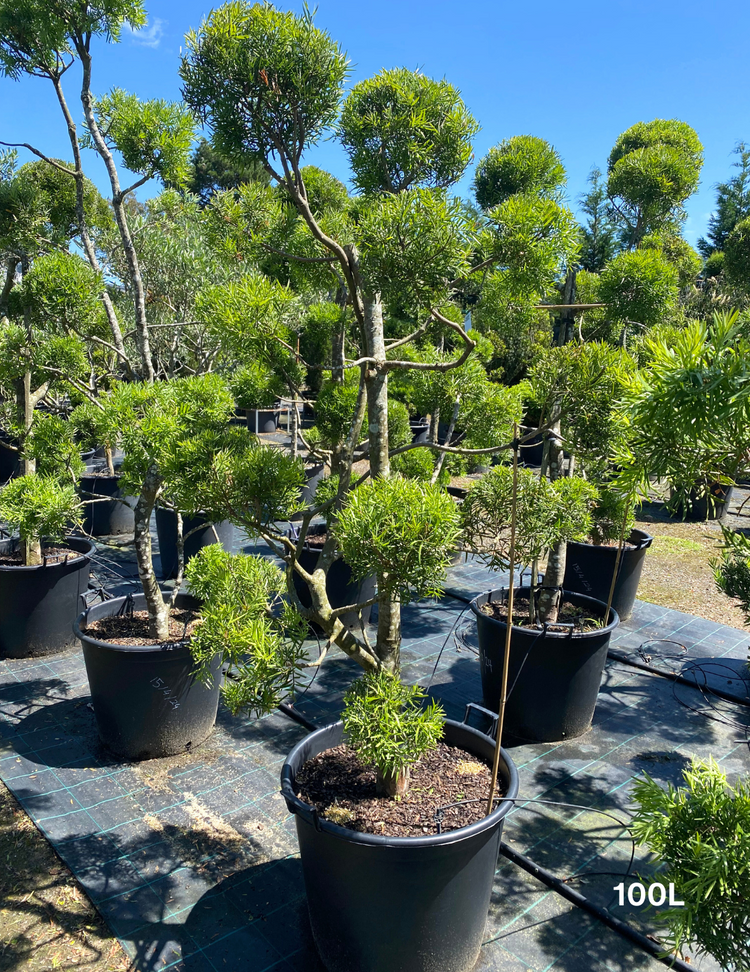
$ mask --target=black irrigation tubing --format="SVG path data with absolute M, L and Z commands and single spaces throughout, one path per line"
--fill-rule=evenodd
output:
M 642 661 L 638 661 L 616 649 L 609 648 L 607 657 L 609 659 L 670 680 L 676 683 L 685 685 L 700 690 L 704 687 L 694 678 L 687 677 L 686 675 L 658 668 Z M 708 691 L 726 701 L 745 706 L 750 706 L 750 698 L 741 696 L 723 689 L 705 686 Z M 689 671 L 702 670 L 700 665 L 695 664 L 685 670 Z M 742 679 L 735 671 L 734 678 Z
M 509 846 L 506 842 L 500 840 L 500 853 L 512 862 L 526 871 L 542 883 L 628 940 L 670 968 L 682 972 L 695 972 L 695 967 L 674 955 L 664 954 L 664 950 L 657 943 L 614 915 L 606 909 L 595 904 L 579 892 L 527 857 Z

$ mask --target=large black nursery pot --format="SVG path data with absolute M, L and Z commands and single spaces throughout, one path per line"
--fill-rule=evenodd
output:
M 519 459 L 522 465 L 529 467 L 538 467 L 542 464 L 544 445 L 544 433 L 538 433 L 526 442 L 520 445 L 519 452 Z
M 212 664 L 213 681 L 208 687 L 196 678 L 196 670 L 188 647 L 182 644 L 172 647 L 121 645 L 98 640 L 86 633 L 87 626 L 98 619 L 115 615 L 126 610 L 127 597 L 119 597 L 88 608 L 74 622 L 74 632 L 81 642 L 99 735 L 104 745 L 118 756 L 132 760 L 170 756 L 194 749 L 208 737 L 215 723 L 220 686 L 220 656 Z M 176 603 L 178 607 L 198 607 L 198 602 L 188 594 L 179 594 Z M 134 611 L 145 610 L 145 597 L 140 593 L 131 599 Z
M 507 737 L 526 742 L 552 742 L 579 736 L 589 728 L 594 714 L 611 634 L 619 622 L 617 611 L 611 610 L 607 626 L 590 632 L 556 631 L 516 626 L 512 627 L 508 684 L 509 692 L 505 713 L 504 730 Z M 503 661 L 506 636 L 506 623 L 484 614 L 480 607 L 489 600 L 506 602 L 508 593 L 506 588 L 481 594 L 470 605 L 477 621 L 481 679 L 485 706 L 498 712 L 501 695 Z M 588 609 L 593 617 L 603 617 L 607 604 L 591 597 L 563 590 L 563 599 L 573 604 Z M 515 598 L 529 598 L 529 587 L 516 589 Z
M 325 467 L 323 463 L 315 463 L 305 467 L 305 483 L 301 490 L 300 501 L 307 506 L 312 505 L 318 485 L 324 477 Z M 297 514 L 295 518 L 301 517 L 302 514 Z
M 262 433 L 273 433 L 277 431 L 279 422 L 280 410 L 275 408 L 273 409 L 249 409 L 246 411 L 247 419 L 247 424 L 249 431 L 257 434 Z
M 689 521 L 721 520 L 730 507 L 733 486 L 719 483 L 712 483 L 703 489 L 693 488 L 689 494 L 687 503 L 672 499 L 669 505 L 674 515 Z
M 360 581 L 354 579 L 349 565 L 343 558 L 339 558 L 331 566 L 327 574 L 326 589 L 330 604 L 334 609 L 368 600 L 376 594 L 376 579 L 372 576 Z M 321 547 L 311 546 L 305 543 L 298 563 L 310 574 L 315 570 L 321 551 Z M 310 607 L 312 602 L 309 588 L 295 571 L 294 576 L 295 591 L 304 607 Z M 360 626 L 359 618 L 356 612 L 352 611 L 341 615 L 341 621 L 344 626 L 353 630 L 359 630 Z M 370 605 L 361 610 L 362 624 L 367 625 L 372 610 Z M 322 533 L 327 529 L 323 524 L 309 528 L 308 536 Z
M 567 542 L 566 567 L 563 583 L 564 590 L 581 593 L 607 603 L 617 556 L 617 547 L 576 542 Z M 624 546 L 620 560 L 612 604 L 621 621 L 627 620 L 632 614 L 646 554 L 654 538 L 644 531 L 635 528 L 627 539 L 628 546 Z
M 340 722 L 311 733 L 292 750 L 282 769 L 282 794 L 295 817 L 313 937 L 327 972 L 467 972 L 476 964 L 484 934 L 504 820 L 513 803 L 502 801 L 491 814 L 476 823 L 457 830 L 414 837 L 389 837 L 350 831 L 323 818 L 295 795 L 295 776 L 307 760 L 343 742 L 343 726 Z M 494 756 L 495 740 L 472 728 L 451 720 L 445 722 L 444 741 L 489 762 Z M 502 749 L 498 773 L 508 797 L 514 799 L 518 792 L 518 776 L 510 756 Z
M 72 631 L 72 625 L 81 608 L 81 596 L 88 590 L 90 558 L 95 546 L 84 538 L 68 538 L 59 544 L 76 552 L 73 556 L 61 562 L 26 567 L 0 565 L 0 657 L 17 658 L 43 655 L 61 651 L 77 643 Z M 13 552 L 16 541 L 6 540 L 0 542 L 0 556 Z
M 234 532 L 232 522 L 224 521 L 214 524 L 199 514 L 194 516 L 183 516 L 183 536 L 187 536 L 184 546 L 185 564 L 203 548 L 219 542 L 224 550 L 231 551 Z M 155 516 L 161 566 L 162 578 L 176 578 L 178 564 L 177 541 L 177 516 L 173 510 L 156 506 Z M 187 537 L 191 530 L 197 531 Z
M 120 479 L 118 475 L 94 475 L 95 470 L 90 469 L 79 481 L 79 491 L 84 500 L 98 500 L 85 504 L 83 512 L 83 527 L 88 534 L 94 536 L 105 536 L 129 534 L 134 532 L 135 525 L 133 508 L 137 497 L 127 496 L 120 488 Z M 125 500 L 131 505 L 127 505 L 119 500 Z

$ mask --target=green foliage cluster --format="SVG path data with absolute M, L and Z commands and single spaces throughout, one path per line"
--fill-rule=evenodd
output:
M 624 399 L 630 428 L 628 445 L 621 459 L 623 471 L 619 477 L 627 489 L 641 489 L 645 495 L 652 479 L 666 481 L 673 490 L 673 505 L 686 509 L 693 491 L 699 497 L 705 495 L 710 485 L 734 476 L 750 445 L 750 384 L 748 380 L 748 351 L 736 313 L 716 314 L 710 323 L 693 321 L 667 338 L 659 336 L 645 342 L 650 365 L 632 374 L 626 383 Z
M 460 530 L 458 510 L 449 495 L 440 488 L 412 480 L 393 478 L 367 482 L 350 494 L 337 520 L 335 531 L 340 549 L 356 578 L 377 575 L 379 596 L 397 597 L 404 604 L 414 598 L 438 595 L 450 561 L 449 554 L 457 542 Z
M 674 883 L 677 897 L 685 904 L 656 913 L 659 921 L 667 925 L 669 948 L 679 952 L 688 947 L 712 956 L 722 969 L 743 972 L 750 968 L 750 911 L 747 906 L 750 894 L 750 785 L 741 779 L 734 787 L 728 785 L 726 775 L 712 759 L 706 762 L 697 759 L 683 772 L 685 785 L 676 789 L 670 784 L 666 790 L 649 776 L 635 782 L 633 793 L 636 811 L 631 824 L 634 839 L 654 853 L 664 866 L 658 877 L 662 883 Z
M 186 37 L 187 51 L 180 66 L 185 101 L 199 119 L 213 131 L 213 144 L 230 161 L 256 157 L 266 167 L 278 144 L 295 145 L 297 164 L 304 148 L 314 144 L 336 120 L 345 81 L 349 74 L 348 59 L 328 34 L 314 27 L 309 11 L 300 16 L 246 0 L 233 0 L 210 12 L 198 31 L 191 31 Z
M 634 325 L 649 329 L 674 313 L 677 301 L 678 273 L 659 251 L 646 248 L 630 252 L 623 252 L 610 261 L 601 273 L 599 289 L 600 300 L 607 304 L 606 313 L 608 318 L 624 329 Z
M 540 411 L 540 422 L 545 422 L 553 413 L 559 416 L 565 449 L 576 457 L 585 473 L 596 481 L 601 481 L 606 475 L 609 464 L 623 449 L 627 440 L 628 430 L 621 406 L 625 385 L 636 370 L 633 358 L 623 349 L 613 347 L 603 342 L 592 341 L 582 344 L 569 344 L 551 349 L 537 361 L 530 371 L 529 381 L 533 398 Z
M 344 103 L 339 124 L 339 135 L 347 152 L 354 175 L 354 184 L 362 193 L 397 193 L 415 186 L 445 188 L 456 182 L 462 175 L 472 156 L 471 140 L 480 128 L 465 107 L 456 89 L 445 80 L 435 81 L 416 71 L 402 68 L 384 71 L 354 86 Z
M 272 408 L 282 392 L 281 384 L 278 378 L 270 368 L 258 361 L 254 361 L 236 370 L 232 375 L 230 381 L 230 387 L 238 407 L 247 410 Z
M 187 180 L 189 172 L 189 151 L 193 141 L 195 123 L 191 113 L 183 103 L 155 99 L 142 101 L 135 95 L 115 87 L 111 92 L 96 100 L 94 107 L 98 126 L 110 146 L 118 149 L 127 168 L 145 179 L 157 176 L 165 183 L 183 185 Z M 83 145 L 95 147 L 89 135 Z
M 703 257 L 708 259 L 712 254 L 723 251 L 728 237 L 737 224 L 750 216 L 750 148 L 743 142 L 739 142 L 733 152 L 739 158 L 732 166 L 738 170 L 727 182 L 717 184 L 716 211 L 709 216 L 707 238 L 701 238 L 698 242 L 698 249 Z
M 679 221 L 682 215 L 681 205 L 696 190 L 703 161 L 703 148 L 695 132 L 689 125 L 676 119 L 668 120 L 657 119 L 651 122 L 639 122 L 619 136 L 609 156 L 607 189 L 610 197 L 617 201 L 618 212 L 625 224 L 624 233 L 628 245 L 638 245 L 645 235 Z
M 301 670 L 307 658 L 303 643 L 308 627 L 282 595 L 287 588 L 283 571 L 266 559 L 259 556 L 234 555 L 226 552 L 217 544 L 202 549 L 186 566 L 186 579 L 189 592 L 201 600 L 201 620 L 189 642 L 191 654 L 199 668 L 198 677 L 210 682 L 217 655 L 229 668 L 229 675 L 221 690 L 232 713 L 245 712 L 257 717 L 270 713 L 290 695 L 294 694 Z
M 382 779 L 398 777 L 428 752 L 434 749 L 442 738 L 445 713 L 439 703 L 431 702 L 423 708 L 426 693 L 418 685 L 407 686 L 396 677 L 382 670 L 367 674 L 357 681 L 345 695 L 342 716 L 346 736 L 363 764 L 375 766 Z
M 552 199 L 558 199 L 566 180 L 566 172 L 559 155 L 553 147 L 543 139 L 533 136 L 525 135 L 510 138 L 493 147 L 477 166 L 473 187 L 478 205 L 485 211 L 506 201 L 512 196 L 518 194 L 533 194 Z
M 584 479 L 574 476 L 550 481 L 525 468 L 518 471 L 516 538 L 516 565 L 535 565 L 554 545 L 571 540 L 584 540 L 589 534 L 592 522 L 591 511 L 598 495 L 596 487 Z M 507 570 L 509 566 L 509 553 L 513 498 L 513 470 L 506 466 L 496 466 L 484 475 L 469 491 L 462 507 L 462 517 L 466 542 L 494 569 Z
M 750 625 L 750 539 L 744 534 L 730 529 L 722 524 L 723 543 L 720 556 L 712 561 L 715 580 L 721 591 L 738 602 L 745 616 L 745 623 Z
M 738 222 L 726 238 L 724 254 L 723 269 L 728 282 L 742 293 L 750 294 L 750 216 Z
M 488 212 L 487 218 L 492 228 L 492 234 L 483 236 L 484 253 L 495 256 L 500 267 L 504 269 L 510 285 L 515 293 L 528 296 L 542 294 L 551 289 L 562 266 L 573 265 L 578 255 L 581 243 L 578 225 L 571 211 L 553 200 L 530 193 L 513 195 Z
M 24 543 L 35 543 L 41 540 L 61 541 L 80 520 L 79 512 L 80 504 L 73 483 L 64 483 L 55 476 L 31 474 L 12 479 L 0 489 L 0 520 L 7 524 L 10 529 L 17 532 Z
M 369 289 L 380 292 L 385 300 L 399 306 L 405 303 L 424 307 L 439 305 L 449 297 L 452 283 L 467 274 L 470 239 L 465 207 L 461 199 L 449 197 L 441 190 L 415 188 L 408 192 L 380 197 L 363 209 L 358 227 L 358 237 L 361 254 L 362 271 Z

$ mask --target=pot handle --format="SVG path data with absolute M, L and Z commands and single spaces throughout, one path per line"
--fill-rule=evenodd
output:
M 648 549 L 652 545 L 654 538 L 653 536 L 647 536 L 645 540 L 642 541 L 638 544 L 637 549 Z
M 463 721 L 463 725 L 468 725 L 472 709 L 490 718 L 491 722 L 491 733 L 494 737 L 496 735 L 498 719 L 499 718 L 498 714 L 493 712 L 482 706 L 472 702 L 471 702 L 466 705 Z

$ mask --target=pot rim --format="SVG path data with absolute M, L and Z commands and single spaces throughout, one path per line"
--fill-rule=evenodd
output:
M 628 538 L 625 542 L 635 546 L 637 550 L 645 549 L 651 546 L 654 539 L 648 532 L 635 526 L 631 531 Z M 593 549 L 603 549 L 612 550 L 616 553 L 617 547 L 606 546 L 603 544 L 596 544 L 584 541 L 568 541 L 566 545 L 575 547 L 575 546 Z M 642 539 L 637 539 L 634 541 L 630 539 L 635 533 L 642 534 Z
M 459 842 L 478 835 L 495 826 L 514 808 L 519 786 L 518 772 L 512 759 L 507 751 L 501 746 L 501 757 L 508 770 L 509 784 L 507 793 L 493 811 L 472 824 L 440 834 L 404 837 L 384 836 L 354 831 L 340 826 L 320 816 L 314 808 L 300 799 L 295 793 L 292 783 L 293 776 L 290 763 L 297 751 L 309 742 L 312 737 L 344 724 L 340 721 L 320 728 L 308 734 L 289 753 L 282 768 L 281 779 L 281 793 L 290 812 L 312 822 L 316 828 L 338 838 L 352 842 L 376 847 L 413 848 L 419 846 L 443 846 Z M 445 723 L 461 729 L 485 741 L 496 742 L 491 737 L 464 723 L 446 719 Z
M 604 634 L 610 634 L 620 624 L 620 618 L 614 607 L 610 607 L 611 620 L 606 627 L 587 632 L 571 631 L 556 631 L 542 630 L 515 625 L 511 626 L 513 631 L 520 631 L 531 633 L 544 634 L 544 638 L 571 639 L 581 640 L 588 638 L 598 637 Z M 507 627 L 507 622 L 489 616 L 479 610 L 478 601 L 483 598 L 483 603 L 491 599 L 496 595 L 507 592 L 509 588 L 503 587 L 484 592 L 478 595 L 471 601 L 469 606 L 476 617 L 500 626 L 504 631 Z M 590 596 L 570 591 L 563 590 L 561 595 L 573 598 L 582 599 L 592 604 L 596 604 L 606 608 L 606 603 Z M 514 588 L 515 594 L 529 591 L 528 585 Z
M 168 648 L 157 645 L 128 645 L 100 640 L 87 633 L 81 625 L 87 621 L 89 612 L 100 605 L 91 605 L 79 614 L 72 625 L 74 634 L 82 643 L 84 639 L 90 644 L 95 647 L 115 652 L 142 655 L 149 653 L 156 654 L 161 656 L 189 650 L 187 643 L 176 644 L 172 647 Z M 128 595 L 122 595 L 100 603 L 114 606 L 118 606 L 127 599 Z M 145 596 L 141 593 L 133 595 L 135 600 L 142 599 L 145 603 Z M 180 593 L 177 598 L 191 598 L 192 594 Z
M 87 549 L 79 552 L 77 556 L 54 564 L 24 565 L 0 565 L 0 571 L 26 571 L 49 570 L 57 568 L 61 568 L 75 563 L 80 560 L 89 560 L 96 549 L 95 543 L 85 537 L 69 536 L 59 543 L 69 544 L 75 542 L 87 545 Z M 13 543 L 16 541 L 12 538 L 8 538 L 0 542 L 1 543 Z

